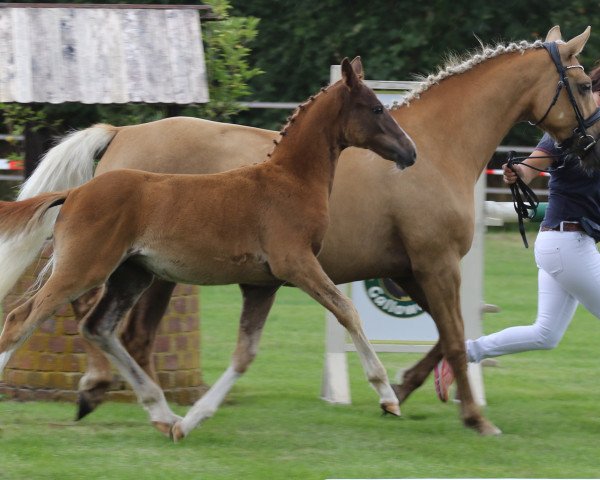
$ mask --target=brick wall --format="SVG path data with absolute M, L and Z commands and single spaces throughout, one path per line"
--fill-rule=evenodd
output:
M 4 371 L 4 379 L 0 386 L 0 393 L 16 399 L 29 400 L 33 399 L 75 401 L 77 396 L 77 386 L 86 366 L 86 357 L 76 321 L 70 305 L 64 305 L 54 318 L 46 320 L 31 338 L 16 352 Z M 155 343 L 153 358 L 160 384 L 169 400 L 185 405 L 193 403 L 206 391 L 200 372 L 200 338 L 198 286 L 178 285 L 174 292 L 167 312 L 161 323 Z M 3 311 L 6 316 L 22 299 L 22 295 L 30 286 L 36 273 L 33 268 L 19 282 L 3 302 Z M 108 395 L 109 399 L 120 401 L 135 401 L 135 395 L 114 370 L 114 380 Z

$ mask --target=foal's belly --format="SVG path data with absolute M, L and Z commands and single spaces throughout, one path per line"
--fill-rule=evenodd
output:
M 136 256 L 131 259 L 162 279 L 174 282 L 198 285 L 220 285 L 242 283 L 258 285 L 277 283 L 277 279 L 271 274 L 266 258 L 255 254 L 245 254 L 224 258 L 199 258 L 194 261 L 176 256 L 154 256 L 145 254 Z

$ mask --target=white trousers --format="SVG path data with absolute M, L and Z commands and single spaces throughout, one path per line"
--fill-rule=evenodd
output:
M 536 322 L 529 326 L 511 327 L 490 335 L 483 336 L 476 340 L 467 340 L 466 345 L 468 361 L 478 362 L 485 358 L 531 350 L 552 349 L 558 345 L 574 315 L 577 306 L 580 302 L 591 313 L 600 319 L 600 255 L 593 239 L 584 233 L 550 231 L 539 233 L 535 243 L 535 258 L 539 269 L 538 278 L 538 310 Z

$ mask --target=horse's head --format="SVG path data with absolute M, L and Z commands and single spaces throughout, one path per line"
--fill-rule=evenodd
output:
M 549 54 L 548 58 L 554 65 L 543 76 L 544 86 L 537 89 L 531 114 L 536 120 L 534 125 L 540 125 L 554 137 L 566 154 L 572 158 L 579 158 L 586 168 L 600 168 L 600 145 L 597 141 L 600 137 L 600 110 L 594 99 L 592 92 L 592 82 L 576 58 L 586 44 L 590 34 L 590 26 L 581 34 L 566 42 L 562 40 L 560 28 L 556 25 L 548 33 L 544 45 Z
M 341 112 L 343 129 L 342 133 L 343 139 L 342 143 L 348 146 L 354 146 L 370 149 L 382 157 L 395 162 L 399 169 L 414 165 L 416 156 L 416 150 L 413 141 L 396 122 L 371 89 L 362 82 L 363 73 L 362 64 L 358 56 L 351 63 L 347 58 L 342 61 L 342 81 L 347 89 L 347 93 L 344 97 L 344 102 Z

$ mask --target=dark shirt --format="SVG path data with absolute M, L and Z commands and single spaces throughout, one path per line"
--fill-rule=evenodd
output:
M 570 161 L 563 163 L 561 159 L 553 160 L 552 167 L 557 169 L 551 173 L 549 184 L 549 193 L 548 204 L 542 226 L 557 227 L 561 221 L 578 221 L 583 223 L 587 220 L 600 225 L 600 172 L 596 171 L 589 173 L 583 170 L 579 162 Z M 549 135 L 545 133 L 536 148 L 551 155 L 559 153 L 554 141 Z

